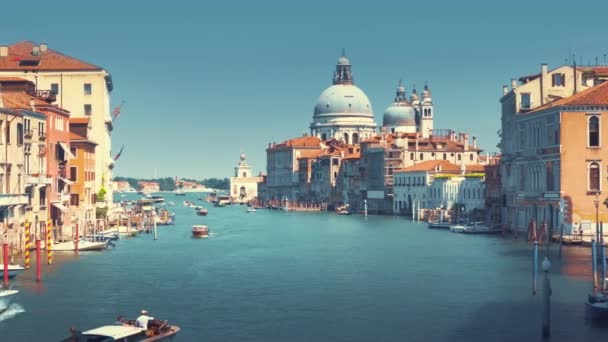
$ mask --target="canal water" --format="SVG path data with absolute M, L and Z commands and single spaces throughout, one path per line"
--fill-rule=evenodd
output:
M 69 327 L 74 326 L 84 330 L 113 322 L 116 316 L 135 317 L 143 307 L 157 318 L 166 319 L 183 327 L 175 341 L 530 341 L 541 340 L 541 296 L 531 294 L 531 246 L 520 239 L 485 236 L 471 236 L 427 229 L 423 223 L 413 223 L 401 217 L 373 216 L 340 216 L 330 213 L 297 213 L 263 210 L 248 214 L 245 206 L 212 207 L 204 202 L 210 213 L 207 217 L 196 216 L 194 210 L 180 204 L 185 198 L 196 202 L 197 194 L 179 197 L 167 193 L 166 199 L 176 202 L 177 226 L 158 227 L 158 241 L 150 233 L 116 241 L 116 247 L 103 252 L 82 253 L 78 256 L 55 253 L 55 265 L 43 267 L 43 283 L 36 283 L 33 268 L 14 280 L 12 286 L 22 291 L 12 309 L 0 316 L 0 341 L 57 341 L 67 336 Z M 552 341 L 598 341 L 608 339 L 608 328 L 586 324 L 584 301 L 591 284 L 589 250 L 584 248 L 565 248 L 560 262 L 552 250 Z M 208 225 L 213 235 L 206 239 L 191 239 L 190 228 L 198 222 Z

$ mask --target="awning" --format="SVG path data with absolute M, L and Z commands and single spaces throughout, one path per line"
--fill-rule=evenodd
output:
M 74 182 L 64 178 L 60 177 L 57 177 L 65 183 L 69 185 L 72 185 Z
M 66 143 L 62 142 L 58 142 L 58 143 L 64 151 L 65 155 L 67 156 L 67 160 L 75 159 L 77 157 L 73 155 Z
M 57 208 L 63 212 L 67 211 L 68 209 L 67 207 L 62 204 L 58 202 L 52 202 L 51 205 Z

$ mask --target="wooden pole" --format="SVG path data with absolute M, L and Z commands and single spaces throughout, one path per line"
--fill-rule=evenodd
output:
M 47 236 L 46 243 L 47 262 L 50 266 L 51 265 L 53 261 L 52 246 L 53 242 L 52 235 L 52 223 L 51 219 L 47 219 L 46 232 L 46 238 Z
M 158 239 L 157 228 L 157 224 L 155 219 L 153 215 L 152 218 L 151 218 L 153 222 L 154 236 L 154 240 L 157 240 Z
M 597 270 L 597 256 L 596 254 L 597 252 L 595 239 L 592 239 L 592 263 L 593 283 L 593 287 L 595 291 L 598 287 Z
M 537 287 L 538 262 L 538 241 L 534 241 L 533 258 L 533 295 L 537 294 L 536 293 Z
M 543 287 L 543 317 L 542 332 L 542 336 L 546 338 L 550 336 L 550 299 L 552 292 L 550 282 L 548 276 L 550 265 L 548 258 L 549 257 L 545 257 L 542 266 L 544 274 Z
M 79 223 L 76 223 L 75 226 L 75 236 L 74 240 L 75 252 L 77 255 L 79 251 Z
M 9 262 L 8 253 L 8 234 L 4 234 L 3 249 L 3 284 L 5 288 L 7 288 L 9 284 L 9 273 L 8 266 Z
M 28 269 L 30 268 L 30 245 L 31 233 L 30 231 L 31 223 L 26 221 L 25 226 L 25 268 Z

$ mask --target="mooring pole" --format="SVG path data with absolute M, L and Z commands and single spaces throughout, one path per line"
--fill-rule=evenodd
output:
M 593 286 L 594 290 L 597 290 L 598 286 L 597 271 L 597 252 L 595 239 L 592 239 L 592 264 L 593 282 Z
M 552 294 L 552 291 L 548 275 L 551 264 L 547 256 L 542 263 L 542 269 L 544 273 L 543 288 L 543 315 L 542 332 L 542 336 L 546 338 L 550 336 L 550 298 Z
M 8 266 L 9 262 L 8 251 L 8 234 L 4 234 L 3 245 L 3 284 L 5 288 L 8 288 L 9 282 L 9 273 Z
M 534 240 L 533 257 L 533 295 L 537 294 L 536 293 L 537 287 L 537 283 L 538 263 L 538 242 Z

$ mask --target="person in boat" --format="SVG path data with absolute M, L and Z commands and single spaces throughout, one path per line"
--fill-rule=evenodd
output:
M 82 332 L 78 330 L 73 326 L 71 327 L 70 328 L 71 337 L 70 341 L 76 342 L 83 341 L 83 336 Z
M 144 309 L 141 310 L 141 314 L 136 320 L 135 325 L 138 327 L 148 330 L 149 328 L 149 322 L 154 319 L 154 317 L 148 316 L 148 311 Z
M 114 324 L 114 325 L 125 326 L 131 326 L 123 319 L 125 318 L 121 315 L 119 315 L 116 320 Z

